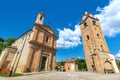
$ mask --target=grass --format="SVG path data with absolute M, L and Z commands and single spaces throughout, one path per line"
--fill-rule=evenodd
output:
M 23 74 L 13 73 L 11 77 L 14 77 L 23 76 Z M 8 77 L 8 74 L 4 74 L 0 73 L 0 77 Z

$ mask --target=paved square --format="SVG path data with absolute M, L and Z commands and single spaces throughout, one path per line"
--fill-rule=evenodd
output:
M 120 80 L 120 74 L 99 74 L 87 72 L 68 72 L 70 73 L 66 72 L 39 72 L 41 73 L 36 73 L 23 76 L 19 77 L 4 78 L 0 77 L 0 80 Z

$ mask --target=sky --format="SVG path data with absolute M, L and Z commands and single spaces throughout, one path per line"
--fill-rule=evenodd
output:
M 111 52 L 116 58 L 120 59 L 120 9 L 119 4 L 120 6 L 120 0 L 1 0 L 0 3 L 0 37 L 4 38 L 5 39 L 11 37 L 17 38 L 28 30 L 33 28 L 36 18 L 36 17 L 39 12 L 43 12 L 44 16 L 45 14 L 44 24 L 46 25 L 50 25 L 56 34 L 58 38 L 57 39 L 57 44 L 56 61 L 60 61 L 70 59 L 73 57 L 76 58 L 80 58 L 85 59 L 83 46 L 82 41 L 82 39 L 80 31 L 79 24 L 81 21 L 83 14 L 84 16 L 85 11 L 92 14 L 100 20 L 100 22 L 102 29 L 103 33 L 104 33 L 107 44 Z

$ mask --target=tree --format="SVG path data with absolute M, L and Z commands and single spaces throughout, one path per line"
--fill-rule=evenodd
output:
M 17 39 L 13 38 L 7 38 L 4 42 L 7 46 L 11 46 L 11 44 Z
M 62 61 L 60 63 L 61 66 L 64 66 L 64 63 L 66 62 Z
M 116 63 L 119 70 L 120 68 L 120 60 L 116 60 Z
M 86 63 L 84 59 L 76 59 L 76 61 L 78 65 L 78 70 L 82 71 L 80 70 L 82 70 L 86 71 L 87 69 Z
M 4 40 L 3 38 L 2 38 L 0 38 L 0 42 L 2 42 L 3 44 Z
M 17 39 L 13 38 L 9 38 L 5 40 L 2 38 L 0 38 L 0 55 L 2 51 L 5 47 L 12 45 L 11 44 Z
M 2 38 L 0 38 L 0 55 L 2 51 L 2 49 L 6 47 L 4 43 L 4 39 Z
M 3 48 L 7 47 L 6 46 L 3 42 L 0 42 L 0 55 L 1 53 Z

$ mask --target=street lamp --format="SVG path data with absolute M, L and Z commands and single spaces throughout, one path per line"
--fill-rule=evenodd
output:
M 8 75 L 8 77 L 11 77 L 12 75 L 13 70 L 17 57 L 19 53 L 18 51 L 15 58 L 15 59 L 12 66 L 11 65 L 10 71 Z
M 98 55 L 94 53 L 90 55 L 92 57 L 92 61 L 93 65 L 92 64 L 93 71 L 97 72 L 96 71 L 95 63 L 94 59 L 94 56 Z

